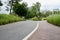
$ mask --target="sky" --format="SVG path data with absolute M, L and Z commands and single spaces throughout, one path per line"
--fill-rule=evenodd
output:
M 32 3 L 40 2 L 41 4 L 41 10 L 51 10 L 56 9 L 60 9 L 60 0 L 23 0 L 23 2 L 27 2 L 28 4 L 28 6 L 32 6 L 34 4 Z
M 51 10 L 56 9 L 60 9 L 60 0 L 24 0 L 21 2 L 27 2 L 28 6 L 29 7 L 33 5 L 33 3 L 40 2 L 41 4 L 41 10 Z M 1 0 L 3 4 L 2 9 L 3 14 L 4 13 L 7 11 L 5 11 L 6 7 L 5 9 L 6 4 L 4 2 L 8 1 L 6 0 Z M 3 12 L 3 11 L 4 11 L 5 12 Z
M 6 0 L 1 0 L 3 5 L 2 7 L 1 5 L 1 9 L 0 13 L 5 13 L 3 14 L 7 13 L 8 15 L 9 11 L 8 12 L 5 10 L 7 5 L 7 3 L 4 3 L 8 1 Z

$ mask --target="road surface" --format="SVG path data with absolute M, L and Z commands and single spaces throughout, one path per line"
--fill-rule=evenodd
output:
M 32 32 L 32 30 L 36 27 L 37 23 L 37 21 L 25 21 L 21 22 L 13 23 L 1 26 L 0 27 L 0 40 L 21 40 L 25 37 L 31 32 Z
M 60 40 L 60 27 L 54 25 L 49 23 L 46 21 L 40 21 L 38 29 L 34 32 L 32 36 L 29 36 L 31 37 L 27 39 L 29 40 Z

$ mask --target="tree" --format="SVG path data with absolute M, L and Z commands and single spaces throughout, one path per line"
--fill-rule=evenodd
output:
M 37 1 L 35 5 L 34 3 L 34 9 L 36 13 L 35 12 L 37 18 L 38 17 L 40 16 L 40 10 L 41 4 L 38 2 Z
M 32 12 L 36 14 L 35 15 L 36 17 L 40 17 L 41 14 L 40 11 L 41 4 L 39 2 L 35 2 L 37 3 L 33 5 L 32 8 Z
M 36 16 L 38 16 L 36 14 L 36 10 L 35 6 L 32 6 L 32 11 L 31 9 L 32 13 L 33 14 Z
M 52 15 L 52 11 L 49 11 L 49 10 L 45 12 L 45 16 L 48 17 L 46 16 Z
M 27 18 L 37 17 L 41 15 L 40 13 L 40 9 L 41 5 L 39 2 L 35 2 L 37 3 L 35 4 L 29 8 L 28 9 Z
M 53 9 L 53 14 L 60 14 L 60 13 L 59 9 Z
M 23 0 L 10 0 L 8 6 L 10 6 L 10 15 L 11 13 L 12 8 L 13 10 L 13 5 Z
M 28 12 L 26 18 L 32 18 L 36 16 L 36 11 L 34 6 L 28 8 Z
M 0 12 L 1 10 L 1 6 L 3 5 L 1 1 L 1 0 L 0 1 Z
M 1 0 L 0 1 L 0 6 L 2 6 L 3 5 L 1 1 Z
M 24 17 L 26 17 L 27 11 L 28 10 L 27 5 L 26 3 L 22 3 L 22 4 L 17 3 L 13 6 L 13 10 L 15 13 L 16 14 L 19 16 Z

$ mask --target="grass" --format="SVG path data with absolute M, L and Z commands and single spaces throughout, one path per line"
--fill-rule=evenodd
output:
M 4 14 L 0 14 L 0 25 L 2 25 L 14 22 L 26 20 L 23 18 L 21 18 L 17 16 Z
M 60 14 L 54 14 L 56 15 L 51 15 L 47 17 L 47 20 L 48 22 L 53 24 L 56 25 L 60 26 Z

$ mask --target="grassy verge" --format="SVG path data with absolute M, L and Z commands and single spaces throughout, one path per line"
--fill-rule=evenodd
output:
M 60 15 L 56 14 L 54 15 L 48 16 L 47 19 L 48 22 L 53 24 L 56 25 L 60 26 Z
M 0 14 L 0 25 L 2 25 L 14 22 L 26 20 L 23 18 L 21 18 L 17 16 L 4 14 Z

